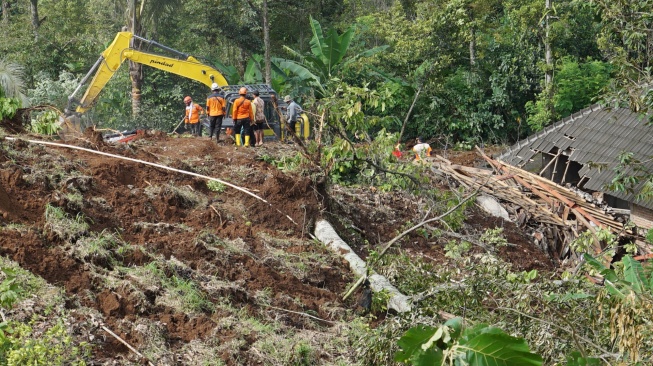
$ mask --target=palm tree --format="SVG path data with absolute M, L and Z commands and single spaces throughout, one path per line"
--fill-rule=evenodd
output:
M 23 92 L 25 89 L 23 78 L 24 69 L 20 65 L 10 62 L 5 59 L 0 59 L 0 97 L 20 99 L 24 95 Z
M 29 100 L 24 93 L 25 87 L 23 76 L 24 71 L 22 66 L 18 64 L 10 62 L 4 58 L 0 58 L 0 99 L 3 98 L 13 99 L 19 103 L 16 108 L 29 105 Z M 0 113 L 0 117 L 2 117 L 2 113 Z

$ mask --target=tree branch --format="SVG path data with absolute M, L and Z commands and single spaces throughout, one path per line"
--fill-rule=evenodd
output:
M 443 214 L 439 216 L 422 222 L 406 230 L 388 242 L 379 253 L 379 258 L 383 256 L 388 249 L 397 241 L 407 234 L 431 222 L 437 221 L 441 220 L 456 210 L 469 200 L 474 197 L 485 184 L 480 186 L 472 193 L 466 197 L 455 206 Z

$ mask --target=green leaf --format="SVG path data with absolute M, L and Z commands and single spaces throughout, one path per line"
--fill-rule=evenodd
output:
M 425 326 L 418 326 L 410 329 L 400 338 L 397 344 L 402 350 L 395 355 L 395 361 L 404 362 L 410 362 L 414 365 L 418 365 L 423 366 L 440 364 L 444 361 L 442 350 L 436 347 L 431 347 L 424 351 L 421 346 L 434 336 L 438 328 L 436 328 Z
M 584 252 L 584 258 L 587 263 L 595 269 L 607 280 L 611 282 L 615 283 L 619 281 L 619 279 L 614 271 L 614 270 L 608 268 L 596 259 Z
M 601 366 L 601 360 L 597 358 L 586 357 L 582 357 L 579 352 L 575 351 L 571 355 L 567 356 L 567 366 Z
M 624 272 L 625 280 L 629 282 L 632 289 L 635 293 L 640 294 L 645 290 L 651 290 L 648 287 L 648 282 L 641 263 L 637 261 L 630 256 L 626 256 L 621 260 L 624 264 Z
M 470 366 L 531 366 L 542 365 L 542 360 L 541 356 L 530 352 L 528 345 L 524 339 L 510 336 L 498 328 L 488 327 L 484 324 L 480 324 L 473 328 L 466 331 L 466 337 L 462 337 L 459 348 L 465 351 L 466 356 L 466 360 Z
M 304 66 L 294 61 L 290 60 L 278 59 L 274 60 L 281 69 L 286 69 L 296 75 L 301 79 L 305 80 L 311 85 L 317 88 L 322 95 L 326 94 L 319 77 L 314 74 L 308 69 Z
M 323 63 L 325 64 L 327 63 L 325 53 L 326 55 L 326 49 L 327 47 L 323 36 L 323 32 L 321 26 L 318 21 L 314 19 L 310 15 L 309 19 L 313 36 L 310 42 L 311 50 L 314 55 L 321 58 Z
M 260 63 L 262 60 L 262 56 L 258 55 L 252 55 L 248 62 L 243 78 L 246 84 L 253 84 L 262 82 L 263 78 L 261 70 Z
M 458 317 L 457 317 L 447 321 L 444 325 L 447 326 L 453 330 L 450 334 L 453 339 L 456 340 L 460 337 L 462 330 L 462 318 Z
M 445 365 L 443 351 L 438 348 L 430 348 L 426 350 L 421 350 L 417 353 L 412 356 L 411 361 L 414 366 L 424 366 Z

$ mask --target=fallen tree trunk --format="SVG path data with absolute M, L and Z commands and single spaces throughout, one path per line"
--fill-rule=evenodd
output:
M 345 259 L 348 262 L 353 273 L 358 276 L 365 276 L 367 273 L 367 265 L 338 235 L 330 224 L 325 220 L 321 220 L 316 223 L 315 234 L 318 239 L 328 248 Z M 373 272 L 368 278 L 372 291 L 376 292 L 380 292 L 384 290 L 390 295 L 388 302 L 388 308 L 396 311 L 400 313 L 411 311 L 411 306 L 410 297 L 404 295 L 383 276 Z

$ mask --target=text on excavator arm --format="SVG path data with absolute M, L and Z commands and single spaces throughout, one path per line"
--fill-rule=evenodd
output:
M 221 86 L 229 85 L 221 73 L 212 67 L 201 63 L 195 58 L 152 41 L 136 36 L 129 32 L 119 32 L 109 47 L 103 52 L 98 60 L 89 72 L 83 79 L 69 98 L 69 110 L 76 95 L 91 75 L 94 75 L 85 93 L 79 102 L 75 112 L 83 113 L 90 109 L 97 100 L 99 94 L 124 61 L 128 60 L 179 75 L 202 83 L 210 87 L 213 82 Z M 176 53 L 179 58 L 169 57 L 141 51 L 133 48 L 131 44 L 134 39 L 157 46 L 171 52 Z

